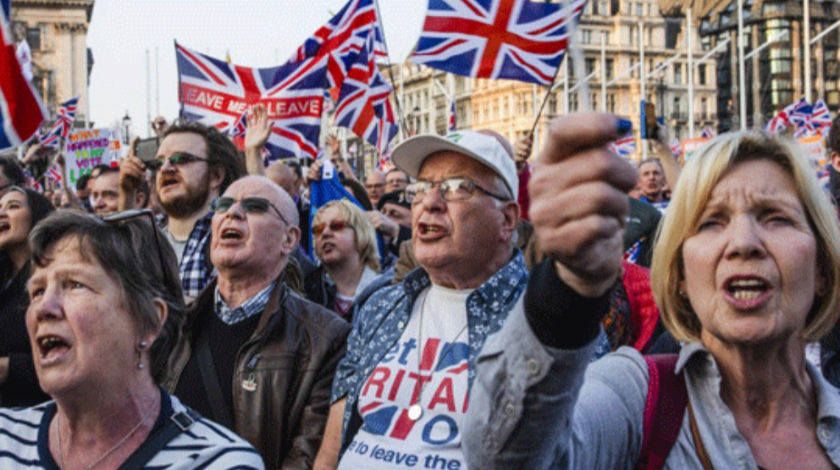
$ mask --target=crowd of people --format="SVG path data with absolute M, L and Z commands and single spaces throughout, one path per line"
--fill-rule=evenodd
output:
M 101 166 L 79 180 L 74 191 L 31 189 L 21 165 L 44 167 L 51 154 L 34 144 L 22 161 L 0 158 L 0 322 L 6 333 L 0 347 L 0 467 L 87 470 L 127 468 L 186 469 L 588 469 L 837 468 L 840 464 L 840 365 L 840 228 L 833 200 L 840 182 L 835 176 L 826 192 L 799 148 L 782 138 L 758 132 L 725 133 L 704 145 L 686 163 L 673 158 L 665 141 L 652 142 L 657 157 L 635 165 L 611 152 L 608 145 L 631 130 L 631 122 L 608 114 L 588 113 L 556 118 L 536 156 L 529 137 L 514 144 L 490 129 L 410 137 L 393 150 L 391 169 L 359 178 L 341 154 L 338 138 L 328 137 L 326 155 L 349 197 L 315 206 L 307 195 L 321 182 L 327 160 L 262 162 L 271 125 L 260 104 L 250 114 L 243 152 L 218 130 L 182 120 L 161 127 L 156 159 L 143 161 L 132 152 L 117 167 Z M 826 137 L 832 164 L 840 170 L 840 121 Z

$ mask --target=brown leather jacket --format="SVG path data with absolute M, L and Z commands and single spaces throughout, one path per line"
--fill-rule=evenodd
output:
M 232 387 L 234 408 L 231 413 L 234 423 L 233 430 L 253 445 L 262 454 L 266 469 L 311 469 L 322 438 L 328 414 L 332 380 L 337 365 L 344 354 L 350 326 L 335 314 L 302 298 L 283 283 L 278 282 L 252 336 L 240 349 L 237 356 Z M 194 349 L 197 327 L 204 316 L 213 314 L 215 279 L 203 291 L 187 312 L 186 323 L 168 363 L 166 378 L 163 385 L 171 394 Z M 252 392 L 243 389 L 243 381 L 254 386 Z

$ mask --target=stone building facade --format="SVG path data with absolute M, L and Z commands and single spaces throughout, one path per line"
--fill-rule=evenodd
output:
M 40 94 L 47 109 L 54 114 L 61 102 L 68 100 L 75 96 L 80 96 L 76 118 L 76 127 L 83 127 L 87 108 L 86 89 L 93 63 L 93 56 L 86 43 L 87 33 L 93 13 L 94 0 L 12 0 L 11 18 L 14 24 L 23 24 L 33 60 L 33 85 Z

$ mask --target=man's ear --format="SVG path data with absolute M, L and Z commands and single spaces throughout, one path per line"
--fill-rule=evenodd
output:
M 211 190 L 218 190 L 221 195 L 221 186 L 224 180 L 226 175 L 226 171 L 222 166 L 218 165 L 212 165 L 209 169 L 209 184 Z
M 500 209 L 503 216 L 502 228 L 502 232 L 508 240 L 516 231 L 520 218 L 521 209 L 517 201 L 507 201 Z
M 301 236 L 301 232 L 300 228 L 295 226 L 291 226 L 285 232 L 285 236 L 282 241 L 284 249 L 289 255 L 294 252 L 295 249 L 297 249 Z

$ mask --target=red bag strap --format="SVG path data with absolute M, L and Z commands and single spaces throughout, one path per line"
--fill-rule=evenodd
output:
M 688 403 L 688 394 L 683 377 L 675 372 L 678 355 L 674 354 L 644 356 L 647 365 L 649 374 L 649 385 L 648 394 L 645 406 L 643 430 L 643 444 L 639 459 L 636 466 L 636 470 L 661 470 L 677 439 Z

